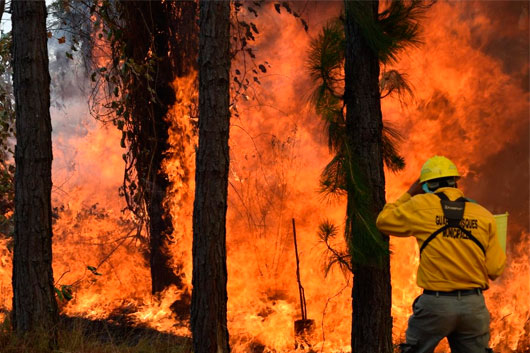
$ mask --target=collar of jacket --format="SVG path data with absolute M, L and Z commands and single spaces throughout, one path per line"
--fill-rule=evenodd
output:
M 454 200 L 460 197 L 463 197 L 464 195 L 462 191 L 456 188 L 450 187 L 441 187 L 443 188 L 439 188 L 433 193 L 438 193 L 442 192 L 446 194 L 450 200 Z

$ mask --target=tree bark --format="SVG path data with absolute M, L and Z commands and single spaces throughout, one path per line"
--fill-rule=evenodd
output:
M 144 196 L 149 219 L 149 255 L 153 295 L 161 292 L 173 284 L 182 289 L 184 284 L 181 272 L 171 267 L 172 261 L 168 248 L 172 240 L 173 227 L 171 215 L 163 205 L 170 183 L 168 176 L 161 167 L 169 147 L 168 134 L 170 123 L 167 119 L 168 108 L 175 104 L 175 92 L 172 85 L 175 78 L 187 75 L 195 66 L 194 62 L 197 54 L 195 29 L 196 5 L 195 1 L 121 1 L 122 17 L 126 23 L 125 36 L 127 42 L 126 56 L 141 64 L 150 55 L 150 51 L 159 58 L 155 69 L 154 82 L 150 82 L 144 77 L 137 77 L 129 84 L 129 93 L 133 106 L 132 112 L 137 145 L 134 151 L 139 182 L 145 191 Z M 186 303 L 177 305 L 181 310 L 177 314 L 182 317 L 189 315 L 189 296 L 183 295 L 182 300 Z M 149 88 L 154 88 L 157 101 L 147 101 L 151 95 Z M 190 142 L 182 141 L 183 145 Z M 185 163 L 180 164 L 185 167 Z
M 229 74 L 230 68 L 229 41 L 230 1 L 218 1 L 200 0 L 199 69 L 199 143 L 196 161 L 196 186 L 193 219 L 193 285 L 191 313 L 191 323 L 194 349 L 194 353 L 222 353 L 229 352 L 229 346 L 227 324 L 227 304 L 226 227 L 227 196 L 229 161 L 229 149 L 228 145 L 230 116 L 229 107 Z
M 371 193 L 371 205 L 372 217 L 371 222 L 375 222 L 376 216 L 385 204 L 385 183 L 382 154 L 382 116 L 380 104 L 379 77 L 379 61 L 377 53 L 370 47 L 364 37 L 360 26 L 356 21 L 351 4 L 346 0 L 346 17 L 345 30 L 346 38 L 345 69 L 346 81 L 345 86 L 346 120 L 349 144 L 359 168 Z M 355 263 L 354 268 L 354 283 L 352 293 L 353 316 L 352 321 L 352 352 L 359 353 L 365 352 L 392 353 L 391 287 L 389 257 L 384 258 L 383 266 Z M 358 1 L 357 6 L 363 7 L 363 13 L 371 16 L 375 19 L 378 13 L 378 1 Z M 349 194 L 347 207 L 353 207 L 352 198 Z M 354 233 L 353 238 L 354 247 L 359 234 Z M 384 239 L 388 247 L 388 237 L 381 234 Z
M 16 107 L 16 128 L 17 142 L 15 156 L 16 167 L 15 180 L 15 227 L 13 269 L 13 327 L 17 333 L 45 330 L 50 332 L 50 341 L 55 344 L 58 313 L 55 295 L 52 265 L 52 227 L 51 190 L 52 184 L 51 173 L 52 155 L 50 105 L 50 78 L 48 66 L 47 36 L 46 29 L 46 9 L 44 1 L 13 1 L 11 5 L 12 9 L 14 76 L 14 91 Z

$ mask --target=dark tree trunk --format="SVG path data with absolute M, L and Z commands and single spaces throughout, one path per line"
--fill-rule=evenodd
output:
M 49 330 L 51 341 L 55 342 L 55 328 L 58 318 L 58 311 L 55 296 L 52 266 L 51 169 L 52 157 L 50 101 L 46 21 L 46 9 L 44 1 L 13 1 L 11 5 L 12 9 L 14 74 L 14 89 L 16 108 L 16 127 L 17 143 L 15 155 L 16 168 L 15 181 L 15 229 L 13 271 L 13 326 L 17 333 L 40 330 Z
M 378 10 L 378 1 L 358 1 L 355 9 L 346 0 L 346 21 L 345 25 L 346 37 L 345 70 L 346 79 L 345 100 L 347 111 L 347 128 L 350 146 L 355 161 L 371 192 L 371 214 L 373 222 L 385 203 L 385 184 L 382 154 L 382 116 L 380 104 L 379 77 L 379 60 L 377 54 L 368 44 L 352 12 L 362 7 L 364 15 L 377 16 Z M 359 353 L 365 352 L 392 353 L 391 287 L 389 258 L 387 255 L 382 266 L 366 264 L 354 264 L 354 283 L 352 293 L 353 318 L 352 323 L 352 352 Z M 348 195 L 348 207 L 353 207 L 351 195 Z M 360 235 L 353 233 L 353 246 Z M 388 237 L 382 235 L 388 247 Z
M 227 303 L 226 228 L 227 194 L 229 162 L 229 149 L 228 145 L 230 116 L 229 107 L 229 74 L 230 68 L 229 41 L 230 1 L 218 1 L 200 0 L 199 69 L 199 143 L 196 161 L 196 187 L 193 218 L 193 285 L 191 313 L 191 323 L 194 349 L 194 353 L 229 353 L 227 322 Z
M 172 237 L 173 228 L 171 215 L 163 205 L 170 183 L 168 176 L 161 168 L 169 147 L 168 134 L 170 123 L 167 119 L 168 108 L 175 104 L 175 92 L 172 85 L 175 78 L 187 75 L 195 67 L 196 53 L 196 3 L 192 1 L 121 1 L 122 17 L 126 24 L 125 36 L 127 41 L 126 56 L 141 64 L 151 52 L 160 59 L 156 65 L 153 82 L 144 77 L 137 77 L 130 83 L 129 94 L 133 107 L 132 112 L 137 143 L 134 153 L 139 182 L 144 191 L 144 195 L 149 221 L 149 253 L 153 294 L 161 292 L 172 284 L 183 289 L 182 273 L 171 266 L 172 260 L 168 250 Z M 189 313 L 189 296 L 183 295 L 183 300 L 187 303 L 177 305 L 181 310 L 180 315 Z M 151 94 L 149 88 L 154 88 L 157 101 L 149 101 Z M 190 142 L 182 141 L 183 145 Z

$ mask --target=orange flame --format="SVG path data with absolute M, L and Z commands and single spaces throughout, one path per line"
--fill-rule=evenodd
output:
M 351 279 L 336 268 L 324 277 L 325 247 L 315 236 L 319 223 L 327 217 L 342 225 L 345 211 L 343 200 L 328 200 L 317 192 L 320 172 L 330 158 L 320 120 L 306 105 L 311 85 L 304 66 L 309 41 L 329 17 L 338 15 L 340 5 L 310 4 L 305 15 L 310 25 L 310 35 L 306 34 L 298 21 L 288 14 L 277 15 L 271 4 L 256 20 L 261 34 L 256 36 L 258 60 L 267 60 L 271 65 L 254 88 L 258 98 L 236 104 L 241 117 L 232 119 L 230 147 L 231 157 L 227 227 L 228 269 L 228 321 L 233 352 L 294 352 L 294 321 L 301 318 L 290 219 L 296 218 L 302 282 L 305 290 L 309 318 L 315 320 L 312 348 L 326 352 L 350 352 L 351 308 Z M 461 183 L 465 192 L 495 212 L 510 211 L 508 266 L 503 277 L 493 283 L 486 296 L 491 315 L 491 347 L 500 352 L 520 351 L 530 344 L 530 306 L 527 296 L 530 291 L 528 200 L 521 200 L 519 187 L 528 190 L 528 89 L 521 85 L 520 73 L 528 75 L 528 63 L 513 63 L 509 58 L 496 56 L 488 41 L 494 37 L 521 42 L 528 31 L 528 5 L 512 3 L 527 10 L 514 25 L 501 25 L 486 4 L 437 2 L 424 22 L 425 44 L 409 50 L 395 67 L 408 75 L 416 96 L 405 108 L 392 99 L 383 100 L 383 113 L 406 137 L 400 149 L 408 164 L 405 170 L 397 174 L 387 173 L 387 199 L 392 202 L 416 179 L 422 163 L 434 153 L 451 157 L 465 175 Z M 150 295 L 150 278 L 141 238 L 131 232 L 131 220 L 120 210 L 125 206 L 117 193 L 123 176 L 119 132 L 85 119 L 77 135 L 56 126 L 65 123 L 54 113 L 54 204 L 57 208 L 54 229 L 54 269 L 57 286 L 73 284 L 74 299 L 61 307 L 65 314 L 127 321 L 178 334 L 189 335 L 186 323 L 176 321 L 169 306 L 182 295 L 182 290 L 170 288 L 156 298 Z M 171 253 L 190 286 L 195 133 L 193 123 L 197 101 L 196 74 L 175 80 L 177 103 L 169 111 L 171 147 L 164 168 L 173 185 L 164 206 L 171 212 L 175 231 Z M 391 239 L 393 299 L 394 343 L 403 342 L 412 300 L 421 292 L 416 285 L 417 251 L 414 239 Z M 11 264 L 6 239 L 0 239 L 0 291 L 2 308 L 11 308 Z M 85 110 L 75 110 L 75 115 L 88 116 Z M 505 12 L 495 9 L 501 18 L 509 18 Z M 518 162 L 527 166 L 515 172 Z M 448 350 L 445 342 L 436 351 Z M 340 235 L 336 240 L 338 246 L 343 246 Z

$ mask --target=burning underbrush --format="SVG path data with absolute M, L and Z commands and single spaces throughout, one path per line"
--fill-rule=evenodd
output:
M 103 209 L 96 204 L 86 208 L 75 210 L 63 206 L 59 211 L 55 226 L 57 230 L 54 235 L 58 244 L 68 244 L 67 249 L 55 248 L 56 264 L 54 268 L 56 272 L 56 287 L 61 290 L 68 290 L 72 295 L 61 301 L 63 314 L 74 316 L 80 315 L 92 319 L 105 319 L 112 323 L 134 326 L 139 324 L 143 326 L 184 335 L 188 334 L 185 323 L 180 322 L 174 314 L 171 307 L 179 298 L 180 293 L 176 288 L 170 287 L 157 296 L 145 295 L 150 292 L 150 287 L 146 240 L 138 234 L 134 222 L 126 219 L 121 215 Z M 71 252 L 71 249 L 77 247 L 80 251 Z M 78 234 L 72 240 L 72 234 Z
M 315 320 L 310 340 L 315 352 L 350 352 L 352 276 L 333 266 L 325 276 L 328 260 L 325 246 L 316 235 L 320 223 L 328 218 L 340 225 L 344 219 L 344 200 L 326 198 L 318 192 L 320 172 L 330 159 L 319 118 L 306 106 L 310 83 L 304 68 L 309 40 L 329 18 L 339 13 L 338 5 L 310 4 L 305 14 L 310 25 L 309 36 L 292 16 L 277 14 L 272 6 L 259 17 L 260 36 L 256 36 L 258 59 L 266 59 L 271 66 L 255 88 L 258 99 L 237 101 L 239 116 L 231 119 L 231 158 L 227 225 L 228 279 L 228 321 L 232 352 L 295 352 L 295 321 L 301 317 L 291 219 L 296 219 L 300 265 L 300 281 L 305 291 L 308 319 Z M 400 149 L 408 165 L 400 174 L 387 173 L 387 200 L 393 201 L 415 180 L 422 163 L 436 153 L 452 158 L 465 175 L 460 184 L 465 193 L 496 213 L 510 212 L 506 273 L 485 293 L 491 316 L 491 345 L 497 353 L 530 351 L 530 278 L 528 208 L 528 88 L 521 78 L 528 77 L 528 64 L 512 60 L 520 55 L 519 47 L 528 48 L 528 5 L 512 2 L 506 7 L 496 8 L 497 4 L 437 3 L 425 20 L 425 45 L 410 50 L 397 66 L 413 84 L 414 96 L 404 107 L 398 100 L 383 99 L 383 114 L 405 137 Z M 126 205 L 117 192 L 124 178 L 120 132 L 87 118 L 86 97 L 81 95 L 66 109 L 52 110 L 54 127 L 54 236 L 53 241 L 55 282 L 63 315 L 147 328 L 175 335 L 189 336 L 188 321 L 178 319 L 174 306 L 191 286 L 191 225 L 195 147 L 196 75 L 176 80 L 177 102 L 169 111 L 171 147 L 163 167 L 173 185 L 164 205 L 171 214 L 175 231 L 169 250 L 175 271 L 183 274 L 185 288 L 171 287 L 156 296 L 151 294 L 147 235 L 138 231 L 136 218 L 122 211 Z M 416 285 L 417 247 L 413 239 L 391 239 L 394 343 L 402 343 L 413 300 L 421 291 Z M 6 318 L 11 306 L 11 268 L 10 237 L 1 237 L 0 242 L 0 316 Z M 340 235 L 331 240 L 339 248 L 345 246 Z M 506 55 L 499 53 L 501 43 L 509 44 Z M 436 352 L 449 351 L 445 342 Z

